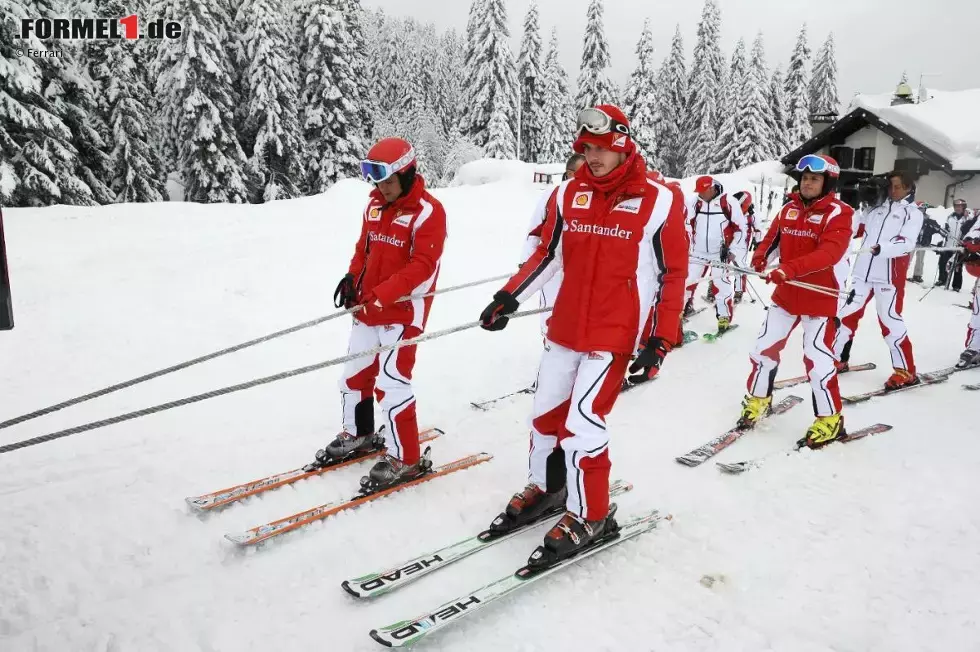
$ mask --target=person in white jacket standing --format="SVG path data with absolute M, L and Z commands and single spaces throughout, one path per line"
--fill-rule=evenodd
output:
M 962 369 L 980 366 L 980 220 L 977 220 L 971 230 L 964 237 L 963 243 L 965 250 L 964 265 L 969 274 L 977 277 L 973 290 L 971 305 L 971 317 L 968 325 L 966 339 L 966 348 L 961 355 L 956 367 Z
M 698 197 L 689 213 L 688 222 L 690 226 L 691 251 L 686 290 L 686 301 L 685 313 L 693 312 L 693 297 L 700 279 L 710 270 L 712 281 L 716 289 L 715 299 L 719 333 L 723 333 L 730 327 L 734 310 L 734 288 L 735 272 L 719 267 L 709 267 L 712 262 L 730 263 L 744 260 L 747 252 L 749 239 L 749 225 L 740 203 L 726 194 L 721 184 L 709 176 L 702 176 L 697 179 L 695 187 Z
M 939 277 L 936 283 L 936 287 L 945 286 L 958 292 L 962 286 L 962 265 L 957 265 L 954 258 L 955 252 L 951 251 L 946 251 L 939 254 Z M 945 226 L 946 232 L 945 247 L 949 248 L 961 246 L 960 238 L 964 224 L 969 218 L 967 210 L 967 202 L 963 199 L 955 199 L 954 204 L 954 210 L 947 218 Z
M 865 309 L 873 296 L 876 300 L 876 308 L 883 336 L 890 350 L 894 372 L 884 385 L 889 390 L 918 383 L 911 342 L 902 315 L 907 272 L 923 221 L 922 212 L 913 204 L 914 184 L 908 172 L 894 171 L 889 174 L 889 199 L 862 215 L 856 237 L 864 237 L 860 253 L 855 260 L 852 272 L 852 293 L 839 310 L 838 317 L 841 323 L 834 344 L 834 351 L 839 371 L 847 371 L 852 340 Z
M 542 229 L 545 221 L 547 204 L 555 188 L 551 187 L 544 192 L 532 216 L 527 235 L 522 252 L 520 266 L 524 264 L 537 248 L 542 238 Z M 539 293 L 539 308 L 552 308 L 562 281 L 562 272 L 558 273 L 548 281 Z M 569 180 L 585 161 L 584 155 L 576 153 L 568 158 L 561 181 Z M 551 313 L 545 312 L 540 315 L 542 336 L 546 337 Z

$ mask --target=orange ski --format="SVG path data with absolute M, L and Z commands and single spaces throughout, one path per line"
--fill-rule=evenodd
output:
M 342 511 L 355 508 L 365 503 L 448 474 L 463 470 L 488 461 L 492 459 L 492 455 L 481 453 L 462 458 L 435 468 L 431 471 L 413 480 L 364 496 L 356 496 L 347 501 L 324 504 L 282 519 L 258 526 L 237 534 L 226 534 L 225 538 L 240 546 L 254 545 L 268 539 L 294 530 Z
M 197 512 L 207 512 L 230 504 L 251 496 L 280 487 L 380 456 L 386 449 L 368 452 L 312 471 L 306 471 L 302 468 L 269 476 L 253 481 L 199 496 L 186 498 L 187 505 Z M 429 428 L 420 432 L 419 439 L 421 445 L 430 441 L 445 433 L 437 428 Z

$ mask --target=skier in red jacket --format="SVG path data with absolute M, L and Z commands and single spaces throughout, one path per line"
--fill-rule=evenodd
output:
M 800 179 L 800 189 L 779 212 L 752 258 L 753 269 L 762 273 L 770 259 L 778 257 L 781 264 L 766 276 L 766 281 L 776 285 L 773 300 L 751 356 L 752 367 L 738 427 L 750 428 L 771 409 L 772 391 L 781 353 L 793 329 L 802 322 L 804 335 L 804 360 L 811 386 L 816 419 L 801 442 L 812 448 L 822 446 L 845 434 L 833 349 L 837 327 L 838 298 L 785 283 L 797 279 L 833 290 L 843 290 L 850 267 L 845 257 L 851 237 L 853 208 L 834 197 L 840 170 L 833 158 L 808 154 L 795 166 Z
M 652 304 L 657 305 L 650 338 L 630 370 L 654 373 L 676 341 L 682 309 L 689 245 L 685 227 L 684 199 L 681 190 L 647 179 L 644 162 L 631 138 L 628 120 L 620 109 L 610 104 L 580 111 L 574 150 L 585 154 L 587 163 L 554 191 L 548 202 L 541 244 L 518 272 L 504 285 L 480 316 L 486 330 L 498 330 L 506 326 L 509 316 L 559 271 L 564 274 L 549 324 L 546 345 L 540 364 L 532 418 L 529 483 L 491 524 L 491 536 L 568 510 L 528 561 L 532 566 L 548 566 L 616 532 L 615 507 L 609 505 L 609 438 L 605 422 L 621 389 L 623 378 Z M 548 493 L 549 455 L 559 447 L 564 453 L 566 473 L 562 489 Z
M 398 302 L 401 297 L 422 295 L 435 290 L 446 233 L 446 217 L 442 204 L 426 191 L 424 179 L 417 173 L 415 151 L 409 143 L 399 138 L 385 138 L 372 147 L 360 165 L 363 177 L 375 185 L 363 214 L 361 231 L 348 272 L 338 285 L 334 297 L 337 307 L 363 306 L 354 315 L 348 353 L 354 354 L 415 337 L 423 333 L 433 297 Z M 415 398 L 411 384 L 417 346 L 411 345 L 378 354 L 370 354 L 346 363 L 340 383 L 344 429 L 332 442 L 317 453 L 317 461 L 322 464 L 387 448 L 388 452 L 372 469 L 361 485 L 372 490 L 395 485 L 427 472 L 432 463 L 420 455 Z M 374 429 L 374 393 L 380 402 L 387 434 Z

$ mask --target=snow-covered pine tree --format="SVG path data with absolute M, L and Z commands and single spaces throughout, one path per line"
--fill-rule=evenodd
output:
M 49 49 L 61 51 L 62 57 L 40 59 L 42 75 L 41 97 L 71 130 L 71 144 L 78 154 L 60 172 L 60 176 L 66 179 L 78 178 L 88 189 L 79 188 L 73 181 L 62 187 L 61 202 L 69 204 L 111 203 L 114 197 L 108 187 L 109 176 L 107 148 L 108 126 L 98 104 L 95 86 L 84 67 L 85 53 L 79 42 L 54 40 L 46 43 Z M 38 0 L 33 3 L 33 16 L 54 18 L 62 16 L 67 7 L 57 0 Z
M 834 36 L 831 31 L 821 48 L 814 63 L 813 76 L 810 85 L 810 113 L 816 115 L 837 114 L 839 109 L 839 101 L 837 83 L 837 66 L 836 62 Z
M 183 27 L 182 38 L 169 40 L 160 45 L 154 67 L 161 96 L 161 107 L 167 131 L 165 137 L 173 138 L 178 145 L 179 167 L 188 201 L 242 203 L 249 198 L 246 157 L 238 141 L 234 126 L 233 70 L 225 49 L 228 33 L 222 12 L 213 13 L 211 4 L 202 0 L 172 0 L 174 15 L 180 16 Z
M 155 115 L 146 83 L 146 73 L 140 70 L 136 58 L 137 45 L 134 41 L 93 40 L 85 44 L 88 71 L 96 87 L 95 96 L 100 114 L 104 116 L 108 125 L 107 145 L 109 181 L 108 185 L 115 202 L 154 202 L 167 200 L 165 168 L 154 143 Z M 96 14 L 103 16 L 124 16 L 130 7 L 122 0 L 99 0 Z
M 464 37 L 463 60 L 463 91 L 459 108 L 459 120 L 464 137 L 472 132 L 475 110 L 471 99 L 475 93 L 475 88 L 476 79 L 475 74 L 480 53 L 479 32 L 486 23 L 489 0 L 472 0 L 470 5 L 466 30 Z
M 787 128 L 787 104 L 785 94 L 785 86 L 781 69 L 777 67 L 772 76 L 769 89 L 768 98 L 770 106 L 769 116 L 771 129 L 773 134 L 771 158 L 778 159 L 790 152 Z
M 687 110 L 687 75 L 683 42 L 679 24 L 674 34 L 670 53 L 658 73 L 658 91 L 660 121 L 658 135 L 658 148 L 663 167 L 662 171 L 666 176 L 681 177 L 685 170 L 688 141 L 685 130 Z
M 374 97 L 368 75 L 368 54 L 367 41 L 364 31 L 364 23 L 366 19 L 366 14 L 360 0 L 345 0 L 342 6 L 342 10 L 350 37 L 351 49 L 350 53 L 355 82 L 355 95 L 351 99 L 357 113 L 355 123 L 360 129 L 359 135 L 361 142 L 366 145 L 370 139 L 373 127 L 372 122 L 376 110 L 374 106 Z
M 516 158 L 516 133 L 518 92 L 515 66 L 508 42 L 510 37 L 504 0 L 486 0 L 485 22 L 480 25 L 477 35 L 479 45 L 472 74 L 471 97 L 472 104 L 471 117 L 467 134 L 475 143 L 487 150 L 487 154 L 492 155 L 489 143 L 492 138 L 496 141 L 492 151 L 497 154 L 508 152 L 514 154 L 509 158 Z M 492 137 L 490 126 L 495 113 L 499 113 L 496 129 Z
M 790 151 L 797 148 L 810 138 L 812 131 L 810 124 L 810 97 L 809 93 L 810 79 L 809 66 L 811 53 L 807 41 L 807 26 L 805 22 L 799 33 L 786 76 L 785 86 L 787 105 L 787 138 Z
M 705 0 L 692 62 L 691 76 L 688 86 L 689 96 L 685 136 L 689 154 L 686 163 L 686 176 L 715 172 L 718 158 L 715 148 L 722 115 L 719 110 L 718 102 L 724 78 L 724 64 L 720 47 L 720 11 L 714 0 Z
M 446 145 L 446 153 L 443 163 L 443 174 L 440 181 L 442 186 L 449 186 L 457 171 L 465 164 L 484 157 L 484 151 L 478 147 L 462 135 L 458 125 L 454 125 L 448 133 Z
M 454 30 L 450 29 L 442 36 L 438 49 L 438 55 L 435 73 L 436 83 L 434 112 L 441 122 L 443 132 L 448 135 L 454 127 L 459 128 L 459 119 L 458 108 L 461 104 L 464 80 L 462 76 L 463 70 L 463 43 Z
M 300 196 L 303 149 L 298 114 L 298 86 L 292 38 L 282 0 L 243 0 L 239 6 L 236 22 L 243 62 L 242 90 L 245 94 L 243 131 L 238 135 L 249 158 L 250 172 L 254 175 L 261 190 L 254 199 L 266 202 Z
M 519 156 L 524 161 L 537 162 L 541 143 L 543 101 L 542 78 L 541 66 L 542 62 L 542 48 L 537 3 L 532 0 L 525 18 L 523 37 L 518 59 L 518 83 L 520 91 L 520 126 L 521 144 Z
M 740 132 L 733 158 L 734 169 L 740 168 L 773 158 L 772 133 L 768 118 L 772 112 L 768 97 L 768 86 L 770 82 L 767 69 L 762 33 L 759 32 L 754 42 L 750 60 L 738 98 L 736 119 Z
M 46 49 L 45 45 L 33 36 L 27 42 L 14 39 L 14 31 L 22 18 L 35 17 L 33 6 L 29 14 L 24 4 L 18 0 L 0 0 L 0 14 L 10 19 L 0 21 L 0 87 L 0 166 L 0 199 L 5 205 L 20 206 L 50 205 L 61 201 L 61 191 L 58 181 L 58 171 L 77 155 L 70 142 L 71 134 L 67 126 L 40 98 L 42 79 L 41 59 L 20 56 L 16 50 L 23 47 L 38 50 Z
M 299 49 L 303 54 L 300 64 L 301 84 L 301 129 L 307 148 L 306 168 L 311 193 L 323 193 L 340 178 L 357 176 L 359 159 L 367 149 L 361 139 L 362 130 L 359 121 L 359 110 L 351 100 L 356 97 L 358 84 L 351 55 L 353 48 L 343 9 L 346 5 L 345 0 L 301 0 L 297 6 L 305 26 Z
M 553 28 L 543 70 L 544 106 L 542 136 L 542 148 L 539 160 L 543 162 L 564 162 L 571 152 L 571 144 L 573 140 L 574 114 L 572 107 L 567 75 L 559 60 L 557 30 Z
M 607 41 L 605 36 L 603 20 L 604 0 L 590 0 L 587 15 L 587 23 L 583 46 L 583 51 L 575 101 L 578 109 L 589 107 L 605 103 L 618 103 L 618 94 L 614 85 L 608 77 L 607 70 L 611 64 Z
M 508 116 L 508 107 L 498 105 L 494 109 L 489 127 L 488 141 L 485 148 L 486 155 L 490 158 L 503 159 L 513 159 L 517 157 L 516 150 L 516 145 Z
M 715 147 L 716 159 L 713 170 L 719 172 L 731 172 L 742 166 L 737 155 L 740 149 L 740 140 L 744 137 L 739 108 L 743 97 L 747 71 L 746 67 L 744 39 L 739 39 L 734 50 L 728 76 L 724 87 L 719 95 L 719 112 L 722 117 L 721 127 L 718 133 Z
M 649 168 L 659 169 L 662 165 L 659 154 L 657 131 L 660 121 L 658 112 L 661 104 L 658 94 L 656 71 L 654 67 L 654 46 L 649 19 L 645 19 L 636 50 L 638 62 L 623 93 L 622 107 L 631 124 L 632 136 Z

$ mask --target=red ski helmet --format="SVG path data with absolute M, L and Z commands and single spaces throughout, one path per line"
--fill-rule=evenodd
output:
M 840 167 L 836 160 L 829 156 L 823 155 L 815 155 L 811 154 L 802 157 L 795 167 L 794 172 L 794 178 L 801 182 L 803 172 L 810 172 L 824 175 L 824 184 L 823 193 L 824 195 L 836 192 L 840 175 Z
M 416 154 L 411 144 L 402 138 L 384 138 L 371 147 L 365 159 L 360 162 L 360 171 L 365 180 L 375 184 L 379 183 L 389 178 L 393 175 L 405 172 L 416 165 Z
M 629 120 L 620 108 L 611 104 L 600 104 L 593 108 L 584 109 L 578 113 L 576 131 L 577 136 L 572 149 L 577 153 L 584 153 L 584 144 L 589 143 L 616 152 L 631 153 L 635 148 L 631 135 Z

